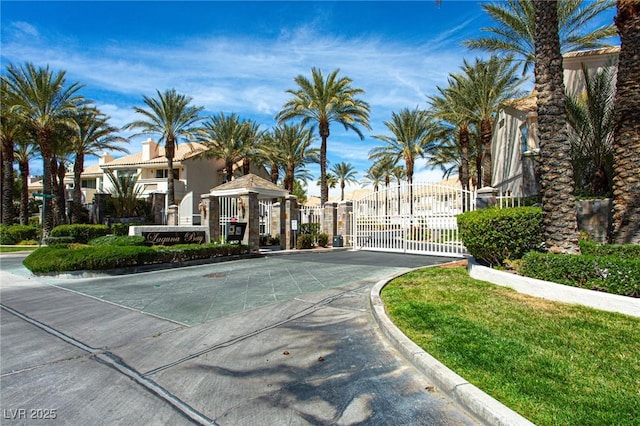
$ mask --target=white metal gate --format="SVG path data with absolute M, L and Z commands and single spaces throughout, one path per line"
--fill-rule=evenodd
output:
M 227 223 L 240 220 L 239 216 L 238 201 L 236 197 L 219 197 L 220 214 L 219 221 L 220 231 L 220 235 L 225 235 Z M 262 200 L 259 201 L 259 217 L 260 235 L 271 234 L 271 220 L 272 202 L 270 199 Z
M 409 186 L 405 184 L 381 189 L 353 203 L 353 222 L 354 248 L 359 249 L 443 256 L 462 257 L 468 253 L 459 238 L 456 217 L 459 213 L 475 209 L 475 192 L 443 185 L 422 183 Z

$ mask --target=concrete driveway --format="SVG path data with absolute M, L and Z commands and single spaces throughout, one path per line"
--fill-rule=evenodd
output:
M 40 418 L 53 417 L 59 424 L 163 424 L 278 425 L 282 424 L 467 425 L 478 423 L 439 391 L 432 392 L 432 384 L 387 343 L 377 329 L 368 309 L 369 290 L 377 280 L 415 267 L 442 262 L 448 259 L 369 252 L 336 251 L 324 253 L 283 254 L 275 256 L 121 276 L 75 279 L 33 278 L 20 265 L 20 256 L 1 256 L 1 354 L 0 379 L 2 424 L 32 424 Z

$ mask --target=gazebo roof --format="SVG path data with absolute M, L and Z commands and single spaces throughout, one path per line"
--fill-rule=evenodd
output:
M 251 192 L 258 192 L 258 198 L 282 198 L 288 196 L 290 192 L 283 189 L 269 181 L 261 177 L 254 174 L 247 174 L 211 189 L 209 195 L 225 197 L 245 195 Z

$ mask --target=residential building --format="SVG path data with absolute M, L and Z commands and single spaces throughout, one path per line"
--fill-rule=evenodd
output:
M 493 162 L 492 175 L 492 186 L 502 192 L 517 196 L 528 196 L 537 194 L 539 189 L 538 179 L 535 172 L 535 166 L 539 153 L 539 145 L 537 133 L 537 118 L 536 97 L 534 93 L 529 97 L 510 101 L 507 105 L 497 116 L 495 122 L 491 149 Z M 579 94 L 584 90 L 585 86 L 582 70 L 583 65 L 592 73 L 610 67 L 616 68 L 619 51 L 619 46 L 599 49 L 567 53 L 563 55 L 564 81 L 566 92 L 571 95 Z

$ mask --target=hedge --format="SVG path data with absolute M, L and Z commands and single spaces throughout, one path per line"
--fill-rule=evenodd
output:
M 203 259 L 248 253 L 248 247 L 236 244 L 212 244 L 163 247 L 100 245 L 87 245 L 75 244 L 57 244 L 37 249 L 24 259 L 23 263 L 32 273 L 45 273 L 84 270 L 100 270 L 121 268 L 163 263 L 179 262 L 197 259 Z
M 519 268 L 519 272 L 529 277 L 587 289 L 603 291 L 610 293 L 633 297 L 640 297 L 640 258 L 623 258 L 615 256 L 596 256 L 588 254 L 574 255 L 530 252 L 523 257 Z
M 55 238 L 64 237 L 71 237 L 74 242 L 85 244 L 92 239 L 106 235 L 110 233 L 109 227 L 105 225 L 72 224 L 74 225 L 60 225 L 52 229 L 50 236 Z
M 626 244 L 600 244 L 593 242 L 582 240 L 579 242 L 582 255 L 605 256 L 615 256 L 619 258 L 632 259 L 640 259 L 640 245 Z
M 37 229 L 35 226 L 21 225 L 9 225 L 11 226 L 0 225 L 0 244 L 7 245 L 13 245 L 21 242 L 27 240 L 35 240 L 37 237 Z
M 503 265 L 505 260 L 514 260 L 519 259 L 531 250 L 540 250 L 543 242 L 542 211 L 539 207 L 517 207 L 515 208 L 493 209 L 483 209 L 463 213 L 457 216 L 460 237 L 464 245 L 473 257 L 480 262 L 491 265 Z
M 94 246 L 103 245 L 126 246 L 142 246 L 146 245 L 145 237 L 141 236 L 128 236 L 109 235 L 100 237 L 90 240 L 88 244 Z

